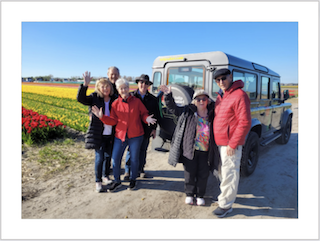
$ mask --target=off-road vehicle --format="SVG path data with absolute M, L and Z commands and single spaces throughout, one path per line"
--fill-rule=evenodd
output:
M 248 176 L 254 172 L 259 158 L 259 145 L 265 146 L 275 140 L 278 144 L 286 144 L 289 140 L 291 134 L 292 120 L 292 116 L 291 103 L 284 103 L 289 97 L 288 89 L 281 94 L 280 75 L 265 66 L 230 55 L 220 51 L 214 52 L 209 52 L 158 57 L 154 60 L 152 78 L 153 84 L 150 92 L 157 96 L 159 101 L 161 117 L 157 131 L 157 136 L 152 143 L 152 148 L 161 151 L 168 151 L 170 148 L 170 141 L 172 137 L 177 120 L 177 117 L 168 111 L 163 100 L 163 93 L 157 89 L 161 85 L 170 85 L 176 104 L 181 106 L 186 105 L 191 102 L 192 96 L 195 90 L 200 89 L 206 90 L 209 94 L 211 99 L 215 101 L 219 88 L 213 79 L 213 75 L 219 68 L 227 68 L 232 72 L 233 80 L 241 79 L 244 83 L 244 90 L 250 99 L 251 103 L 251 110 L 252 122 L 251 129 L 246 138 L 246 142 L 243 148 L 241 164 L 241 175 Z

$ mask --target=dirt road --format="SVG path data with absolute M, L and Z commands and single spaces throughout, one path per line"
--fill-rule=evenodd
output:
M 215 219 L 211 212 L 218 206 L 210 201 L 219 192 L 216 178 L 210 176 L 205 197 L 207 205 L 203 207 L 184 205 L 185 196 L 184 191 L 183 167 L 180 163 L 175 169 L 167 163 L 168 153 L 149 152 L 146 168 L 146 172 L 153 178 L 138 179 L 138 188 L 134 191 L 126 190 L 129 182 L 123 182 L 123 187 L 115 193 L 104 192 L 99 194 L 94 192 L 94 167 L 93 163 L 79 175 L 60 175 L 43 182 L 34 182 L 38 189 L 38 196 L 22 202 L 22 219 L 129 219 Z M 298 104 L 293 104 L 292 109 L 294 113 L 292 133 L 289 142 L 285 145 L 280 145 L 273 143 L 261 149 L 260 159 L 255 171 L 251 176 L 240 179 L 239 189 L 233 212 L 227 215 L 226 219 L 267 219 L 298 218 L 298 204 L 297 200 L 298 186 Z M 94 154 L 90 153 L 92 160 Z

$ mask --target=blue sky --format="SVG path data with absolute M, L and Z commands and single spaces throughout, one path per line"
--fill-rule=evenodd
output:
M 144 73 L 151 77 L 153 60 L 158 56 L 216 51 L 221 51 L 265 66 L 280 74 L 283 83 L 298 83 L 298 22 L 292 22 L 22 22 L 22 43 L 21 54 L 22 60 L 21 73 L 23 77 L 46 75 L 51 74 L 55 77 L 68 78 L 74 76 L 81 76 L 86 70 L 91 71 L 92 76 L 100 77 L 106 75 L 109 66 L 118 66 L 121 75 L 137 77 Z

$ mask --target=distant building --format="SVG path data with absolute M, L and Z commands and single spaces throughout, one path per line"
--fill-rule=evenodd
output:
M 27 78 L 22 78 L 22 82 L 33 82 L 33 78 L 31 77 L 25 77 Z

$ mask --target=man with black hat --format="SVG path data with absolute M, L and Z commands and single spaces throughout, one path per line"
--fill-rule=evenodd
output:
M 138 89 L 130 93 L 134 96 L 140 99 L 145 106 L 149 112 L 149 115 L 153 115 L 153 118 L 159 120 L 159 109 L 156 97 L 149 93 L 148 89 L 153 83 L 149 79 L 149 75 L 142 74 L 140 77 L 136 78 L 136 82 L 138 85 Z M 148 125 L 142 122 L 144 130 L 144 138 L 142 144 L 141 144 L 139 160 L 140 160 L 139 168 L 140 176 L 144 178 L 146 175 L 144 169 L 146 162 L 146 153 L 148 148 L 150 137 L 156 138 L 156 129 L 157 125 Z M 130 180 L 130 149 L 127 153 L 126 160 L 124 180 Z
M 219 207 L 212 213 L 219 217 L 223 217 L 232 211 L 232 206 L 236 198 L 240 174 L 239 170 L 242 153 L 242 147 L 245 143 L 245 138 L 249 131 L 251 126 L 251 122 L 250 101 L 246 93 L 242 89 L 244 85 L 243 81 L 239 80 L 234 81 L 231 73 L 229 69 L 223 68 L 218 70 L 214 73 L 213 77 L 220 88 L 215 105 L 215 117 L 213 125 L 214 137 L 219 150 L 221 161 L 221 167 L 219 175 L 220 181 L 220 188 L 221 192 L 218 198 Z

